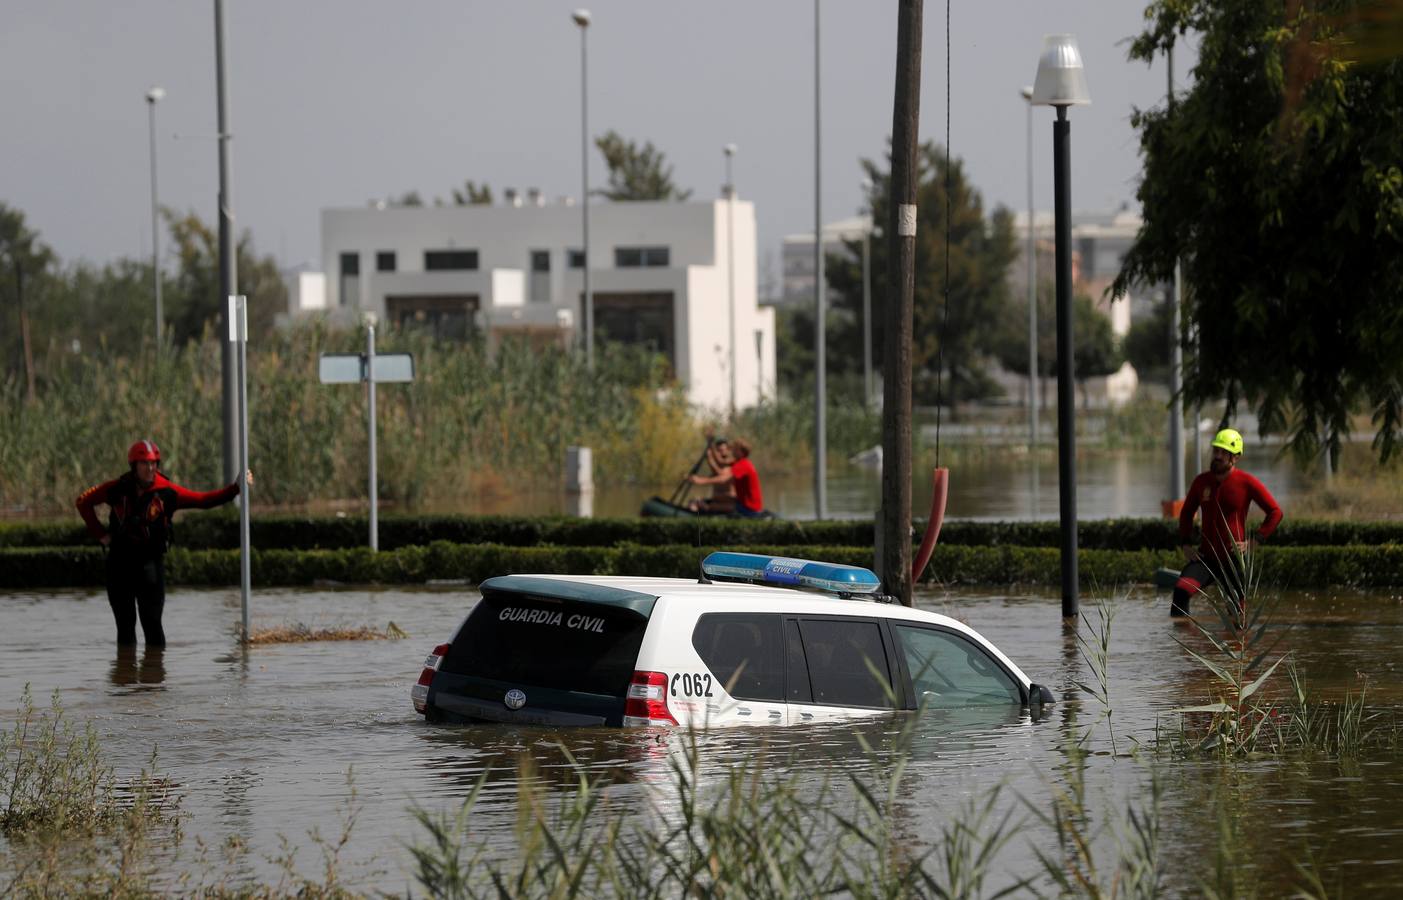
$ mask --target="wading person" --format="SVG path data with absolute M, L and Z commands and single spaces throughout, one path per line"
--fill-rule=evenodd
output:
M 1244 575 L 1240 561 L 1242 556 L 1271 535 L 1282 519 L 1282 511 L 1271 494 L 1258 479 L 1235 466 L 1243 451 L 1243 437 L 1234 429 L 1223 429 L 1213 438 L 1210 469 L 1194 478 L 1184 502 L 1179 519 L 1179 544 L 1187 562 L 1174 589 L 1171 616 L 1188 616 L 1191 596 L 1216 582 L 1234 606 L 1238 606 Z M 1265 519 L 1249 538 L 1246 521 L 1250 506 L 1254 502 L 1265 512 Z M 1201 513 L 1201 540 L 1197 550 L 1189 544 L 1195 513 Z
M 688 508 L 694 511 L 709 514 L 729 514 L 735 510 L 736 496 L 733 484 L 732 469 L 734 458 L 729 442 L 723 436 L 707 444 L 706 459 L 713 472 L 713 476 L 690 476 L 694 484 L 712 484 L 712 496 L 705 498 L 697 498 L 688 503 Z
M 154 443 L 144 440 L 132 444 L 128 452 L 129 471 L 119 478 L 91 487 L 77 498 L 76 506 L 92 536 L 107 548 L 106 583 L 108 598 L 116 623 L 118 645 L 136 644 L 135 626 L 139 615 L 147 646 L 164 646 L 166 642 L 161 620 L 165 595 L 163 558 L 171 539 L 173 515 L 182 508 L 210 509 L 228 502 L 240 493 L 238 480 L 215 491 L 195 492 L 169 481 L 160 471 L 160 452 Z M 108 526 L 103 528 L 93 507 L 104 504 L 109 507 Z M 248 485 L 254 483 L 251 471 L 244 474 Z

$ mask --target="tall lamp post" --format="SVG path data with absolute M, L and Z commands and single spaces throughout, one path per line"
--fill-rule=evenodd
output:
M 1033 86 L 1025 86 L 1020 90 L 1027 109 L 1027 202 L 1028 216 L 1027 255 L 1028 259 L 1027 270 L 1028 335 L 1029 345 L 1028 361 L 1029 383 L 1029 450 L 1035 450 L 1038 440 L 1038 410 L 1039 388 L 1037 326 L 1037 294 L 1036 283 L 1037 273 L 1034 222 L 1033 175 L 1033 136 L 1032 99 L 1034 91 Z
M 1064 620 L 1078 615 L 1077 519 L 1075 470 L 1074 391 L 1072 312 L 1070 164 L 1070 124 L 1067 118 L 1067 108 L 1072 105 L 1088 105 L 1090 101 L 1083 65 L 1074 35 L 1063 34 L 1046 36 L 1030 104 L 1055 106 L 1054 139 L 1055 249 L 1057 339 L 1057 372 L 1062 611 Z
M 1170 397 L 1169 426 L 1169 500 L 1172 502 L 1185 496 L 1182 377 L 1183 354 L 1180 334 L 1181 296 L 1181 271 L 1179 258 L 1176 254 L 1171 290 L 1168 299 L 1170 306 L 1170 350 L 1169 383 Z M 1171 43 L 1167 56 L 1167 103 L 1168 111 L 1172 117 L 1175 99 L 1174 90 L 1173 48 Z
M 583 259 L 582 264 L 583 282 L 584 324 L 587 368 L 592 370 L 594 366 L 594 306 L 590 286 L 589 190 L 588 167 L 587 45 L 587 34 L 592 14 L 586 9 L 577 9 L 572 14 L 573 21 L 579 27 L 581 39 L 581 95 L 582 125 L 581 132 Z
M 158 350 L 161 344 L 163 332 L 163 313 L 159 247 L 159 224 L 157 180 L 157 159 L 155 113 L 156 104 L 165 97 L 165 90 L 158 86 L 152 86 L 145 95 L 148 106 L 151 190 L 152 240 L 152 258 L 155 310 L 155 337 Z
M 230 145 L 229 106 L 227 92 L 223 0 L 214 0 L 216 60 L 217 121 L 219 176 L 219 235 L 221 307 L 224 311 L 222 332 L 234 334 L 233 310 L 223 301 L 238 294 L 237 261 L 230 182 Z M 240 445 L 238 423 L 238 360 L 234 342 L 224 340 L 222 354 L 222 403 L 224 482 L 228 483 L 244 476 L 239 464 Z M 248 491 L 246 486 L 240 495 L 247 499 Z
M 864 387 L 863 400 L 864 408 L 870 407 L 873 399 L 872 353 L 871 328 L 870 240 L 874 225 L 871 198 L 874 185 L 870 179 L 864 179 L 862 183 L 863 194 L 868 214 L 868 223 L 863 233 L 862 266 L 862 295 Z
M 723 149 L 725 158 L 726 178 L 725 190 L 727 199 L 728 315 L 729 327 L 729 385 L 730 415 L 733 422 L 736 416 L 737 404 L 736 343 L 735 282 L 734 239 L 734 210 L 735 190 L 732 174 L 732 160 L 738 148 L 735 143 L 727 143 Z
M 814 238 L 815 268 L 815 379 L 814 473 L 815 518 L 821 520 L 827 517 L 826 487 L 826 311 L 823 231 L 821 217 L 821 165 L 820 20 L 819 0 L 814 1 L 814 105 L 815 215 Z

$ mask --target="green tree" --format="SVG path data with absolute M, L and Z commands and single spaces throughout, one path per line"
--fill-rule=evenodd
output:
M 0 332 L 11 336 L 4 338 L 4 365 L 8 371 L 24 371 L 28 396 L 32 401 L 35 393 L 34 338 L 30 324 L 31 311 L 46 292 L 51 268 L 56 260 L 52 250 L 40 241 L 37 233 L 26 225 L 23 212 L 0 203 L 0 289 L 7 325 Z
M 684 201 L 690 198 L 692 191 L 678 189 L 672 178 L 672 166 L 666 165 L 664 154 L 648 142 L 641 147 L 612 130 L 595 139 L 596 146 L 604 156 L 609 172 L 609 189 L 594 192 L 612 201 L 648 201 L 667 200 Z
M 1073 298 L 1074 376 L 1082 392 L 1085 406 L 1087 379 L 1111 374 L 1118 370 L 1124 359 L 1108 317 L 1097 309 L 1089 294 L 1077 292 Z M 1028 371 L 1027 298 L 1020 297 L 1010 300 L 994 343 L 994 354 L 1004 368 L 1026 378 Z M 1055 281 L 1049 279 L 1039 283 L 1037 292 L 1038 314 L 1038 371 L 1045 393 L 1050 380 L 1055 379 L 1057 366 Z
M 1147 27 L 1131 45 L 1130 58 L 1149 62 L 1190 31 L 1198 35 L 1199 55 L 1191 88 L 1176 104 L 1136 112 L 1131 118 L 1140 135 L 1145 172 L 1138 193 L 1145 220 L 1113 289 L 1169 280 L 1176 255 L 1182 257 L 1187 316 L 1198 328 L 1200 357 L 1184 380 L 1187 399 L 1228 398 L 1228 417 L 1241 399 L 1254 405 L 1264 430 L 1287 433 L 1291 447 L 1304 457 L 1317 453 L 1323 441 L 1336 458 L 1354 411 L 1366 408 L 1372 413 L 1376 450 L 1385 461 L 1397 450 L 1403 422 L 1403 175 L 1398 147 L 1403 128 L 1402 3 L 1377 4 L 1356 0 L 1153 0 L 1146 12 Z
M 452 189 L 453 204 L 458 206 L 473 205 L 491 205 L 493 201 L 493 194 L 489 185 L 485 182 L 479 186 L 473 180 L 467 180 L 462 191 L 456 188 Z
M 991 394 L 995 389 L 986 372 L 986 361 L 997 345 L 1001 320 L 1009 303 L 1006 270 L 1016 256 L 1011 214 L 1001 206 L 986 218 L 981 194 L 969 184 L 961 160 L 951 161 L 945 151 L 933 143 L 925 143 L 918 153 L 916 260 L 913 336 L 913 391 L 923 403 L 935 400 L 937 365 L 943 362 L 944 376 L 941 392 L 946 401 L 977 399 Z M 889 172 L 868 159 L 860 163 L 872 186 L 867 205 L 873 211 L 874 231 L 870 242 L 873 358 L 875 368 L 881 366 L 890 250 L 884 231 L 889 220 Z M 862 298 L 861 241 L 852 241 L 847 258 L 828 257 L 825 264 L 828 284 L 834 290 L 830 300 L 847 313 L 840 322 L 845 357 L 862 367 Z M 945 300 L 947 176 L 949 181 L 950 228 L 948 313 Z
M 217 325 L 225 303 L 219 288 L 219 244 L 217 232 L 191 212 L 182 217 L 169 209 L 163 209 L 178 265 L 166 303 L 171 340 L 177 344 L 200 339 L 206 328 Z M 250 334 L 264 334 L 273 327 L 276 315 L 287 311 L 288 294 L 275 259 L 255 256 L 250 233 L 246 230 L 237 241 L 236 271 L 239 293 L 248 296 Z

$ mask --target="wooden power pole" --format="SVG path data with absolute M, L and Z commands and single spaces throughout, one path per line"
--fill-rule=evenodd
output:
M 912 495 L 912 355 L 919 106 L 922 41 L 923 0 L 899 0 L 889 208 L 887 227 L 890 266 L 883 355 L 884 383 L 882 497 L 879 545 L 882 549 L 882 576 L 887 591 L 905 605 L 912 605 L 911 501 Z

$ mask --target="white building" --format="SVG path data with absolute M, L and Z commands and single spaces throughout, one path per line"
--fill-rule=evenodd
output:
M 297 284 L 295 314 L 316 311 L 315 297 L 331 313 L 371 312 L 395 326 L 419 325 L 449 340 L 481 333 L 492 343 L 517 335 L 541 345 L 578 346 L 584 335 L 582 209 L 571 203 L 546 204 L 536 193 L 526 203 L 512 193 L 505 204 L 488 205 L 327 209 L 322 212 L 323 297 L 311 285 Z M 733 200 L 734 235 L 728 235 L 728 200 L 704 202 L 628 202 L 590 205 L 590 277 L 597 339 L 651 345 L 668 359 L 693 404 L 722 410 L 730 404 L 730 275 L 728 247 L 734 246 L 735 386 L 737 407 L 750 407 L 776 391 L 774 310 L 758 308 L 755 212 L 752 202 Z
M 816 267 L 813 232 L 788 235 L 783 238 L 781 255 L 782 267 L 782 294 L 780 302 L 787 305 L 814 304 Z M 850 256 L 849 242 L 856 242 L 871 234 L 873 226 L 871 215 L 862 215 L 826 223 L 822 230 L 825 256 Z

